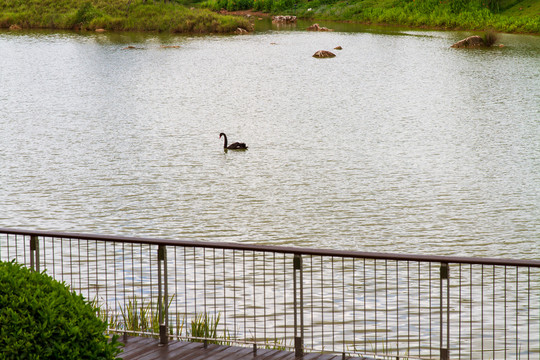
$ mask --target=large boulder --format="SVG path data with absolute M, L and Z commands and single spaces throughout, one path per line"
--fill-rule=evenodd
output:
M 318 50 L 313 56 L 313 57 L 318 58 L 332 58 L 336 56 L 336 55 L 329 51 L 323 50 Z
M 471 36 L 457 42 L 450 46 L 453 48 L 471 48 L 485 46 L 485 43 L 482 37 L 478 36 L 474 35 L 476 36 Z

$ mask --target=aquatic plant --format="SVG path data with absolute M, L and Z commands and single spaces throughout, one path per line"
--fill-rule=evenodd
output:
M 495 32 L 491 30 L 489 30 L 485 32 L 483 36 L 484 45 L 489 47 L 494 45 L 498 40 L 499 39 L 499 35 Z
M 159 334 L 159 314 L 151 302 L 145 305 L 143 300 L 139 306 L 136 299 L 132 300 L 128 300 L 128 302 L 124 307 L 120 306 L 120 310 L 123 320 L 122 325 L 125 330 L 140 332 L 149 332 Z
M 188 335 L 188 338 L 192 339 L 192 341 L 198 342 L 203 341 L 203 339 L 216 339 L 214 340 L 205 340 L 207 343 L 214 344 L 225 344 L 224 340 L 217 340 L 220 339 L 228 339 L 229 337 L 226 331 L 222 337 L 218 337 L 218 328 L 220 321 L 221 314 L 219 313 L 215 316 L 210 315 L 206 312 L 204 313 L 196 314 L 191 323 L 191 330 Z
M 98 314 L 103 320 L 107 320 L 111 324 L 112 332 L 125 331 L 136 336 L 149 336 L 157 338 L 160 330 L 159 317 L 159 313 L 157 308 L 151 301 L 145 304 L 144 300 L 129 299 L 124 307 L 119 306 L 121 316 L 115 315 L 109 315 L 99 307 Z M 169 334 L 174 337 L 187 339 L 196 342 L 206 341 L 207 343 L 220 344 L 228 344 L 230 336 L 225 329 L 223 335 L 218 335 L 218 329 L 221 318 L 220 312 L 215 316 L 209 315 L 207 312 L 196 314 L 190 322 L 190 328 L 185 327 L 187 320 L 181 318 L 181 314 L 176 314 L 175 326 L 169 328 Z M 164 311 L 168 313 L 173 297 L 170 298 Z

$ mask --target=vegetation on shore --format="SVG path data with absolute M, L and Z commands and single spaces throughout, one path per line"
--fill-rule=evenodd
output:
M 271 14 L 282 14 L 295 15 L 299 18 L 315 20 L 333 20 L 357 22 L 371 24 L 383 24 L 444 29 L 491 30 L 502 32 L 540 33 L 540 0 L 23 0 L 0 0 L 0 29 L 10 27 L 90 30 L 103 29 L 115 31 L 159 31 L 177 33 L 230 33 L 240 29 L 252 30 L 252 25 L 245 17 L 222 15 L 215 12 L 225 9 L 229 11 L 244 10 L 262 11 Z
M 115 31 L 165 31 L 175 33 L 230 33 L 239 28 L 250 29 L 251 25 L 247 19 L 240 17 L 219 15 L 207 9 L 188 8 L 181 0 L 158 1 L 128 0 L 0 0 L 0 28 L 8 28 L 12 26 L 17 26 L 23 28 L 40 28 L 90 30 L 103 29 Z
M 349 21 L 373 24 L 386 24 L 416 27 L 426 27 L 442 29 L 492 30 L 504 32 L 540 33 L 540 0 L 534 0 L 207 0 L 203 5 L 215 10 L 224 8 L 230 11 L 248 9 L 273 13 L 283 13 L 289 15 L 295 15 L 300 18 Z

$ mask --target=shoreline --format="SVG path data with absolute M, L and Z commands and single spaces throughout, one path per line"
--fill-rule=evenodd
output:
M 400 27 L 415 30 L 450 31 L 462 31 L 480 33 L 487 31 L 486 29 L 474 29 L 463 26 L 442 26 L 420 25 L 415 26 L 411 25 L 396 23 L 366 21 L 362 21 L 347 19 L 334 19 L 311 17 L 307 17 L 297 16 L 298 20 L 315 23 L 322 22 L 343 23 L 356 24 L 368 26 L 377 26 L 395 28 Z M 268 13 L 251 9 L 243 10 L 237 10 L 229 11 L 225 9 L 222 9 L 216 12 L 221 15 L 239 16 L 248 18 L 270 18 L 274 16 L 287 15 L 291 15 L 286 10 L 279 14 Z M 536 32 L 515 32 L 495 31 L 499 33 L 515 34 L 540 36 L 540 33 Z
M 46 30 L 72 30 L 76 31 L 117 32 L 133 31 L 140 32 L 163 32 L 193 34 L 239 34 L 252 33 L 256 30 L 252 19 L 267 19 L 278 15 L 289 15 L 299 11 L 266 12 L 252 9 L 240 10 L 230 10 L 222 9 L 218 11 L 208 9 L 190 8 L 185 7 L 182 14 L 182 19 L 176 19 L 176 25 L 167 25 L 165 16 L 154 18 L 152 23 L 148 23 L 132 25 L 133 19 L 113 17 L 103 12 L 101 21 L 92 20 L 84 23 L 76 23 L 60 24 L 52 21 L 45 25 L 41 19 L 28 19 L 17 12 L 9 13 L 5 10 L 0 12 L 0 30 L 16 31 L 25 29 Z M 374 21 L 370 20 L 329 18 L 325 16 L 306 16 L 305 12 L 295 15 L 300 20 L 313 23 L 326 22 L 356 24 L 368 26 L 377 26 L 394 28 L 399 27 L 410 29 L 417 29 L 439 31 L 454 31 L 483 32 L 490 28 L 469 27 L 462 25 L 448 26 L 450 25 L 408 24 L 392 21 Z M 539 36 L 540 32 L 494 30 L 499 33 L 518 34 Z M 207 14 L 223 24 L 217 26 L 206 23 Z M 67 17 L 63 12 L 53 13 L 59 17 Z

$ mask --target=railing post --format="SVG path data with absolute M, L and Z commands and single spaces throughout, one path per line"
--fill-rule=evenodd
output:
M 440 272 L 440 360 L 449 360 L 450 333 L 450 321 L 449 317 L 450 309 L 450 295 L 449 272 L 449 263 L 441 263 Z M 443 317 L 444 307 L 443 284 L 444 279 L 446 282 L 446 341 L 444 341 L 444 335 Z
M 159 323 L 160 341 L 160 345 L 164 345 L 168 344 L 168 308 L 167 263 L 166 249 L 165 245 L 159 245 L 158 250 L 158 301 Z
M 294 324 L 295 342 L 294 340 L 295 348 L 295 357 L 299 358 L 303 357 L 304 340 L 303 297 L 303 281 L 302 258 L 300 254 L 295 254 L 293 259 L 294 265 L 294 270 L 293 274 L 294 280 Z M 299 276 L 296 275 L 298 270 Z
M 30 266 L 33 271 L 39 272 L 40 267 L 39 258 L 39 243 L 38 238 L 36 235 L 32 235 L 30 239 Z

